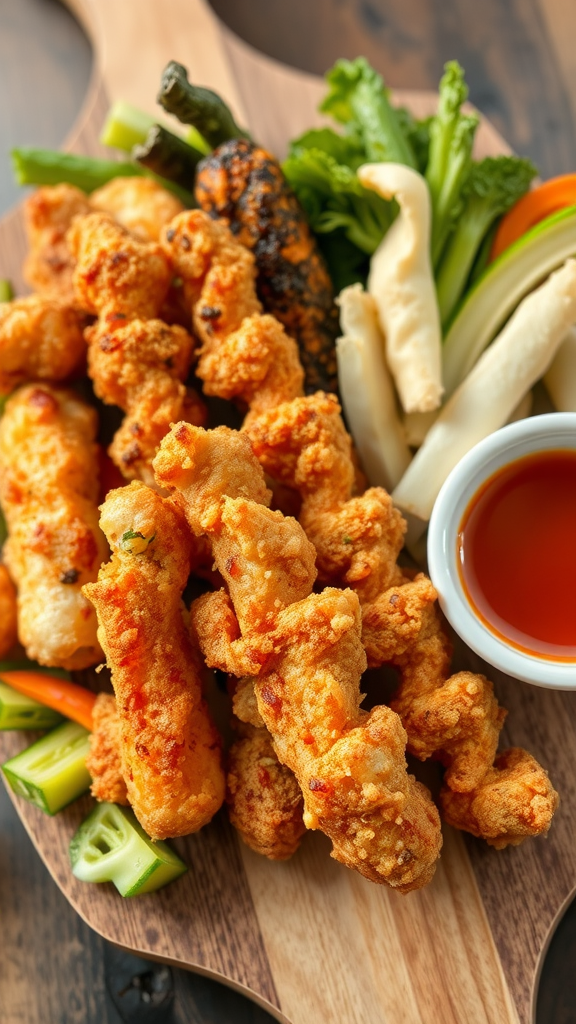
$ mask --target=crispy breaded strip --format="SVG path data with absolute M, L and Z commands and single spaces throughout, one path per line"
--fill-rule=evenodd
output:
M 31 380 L 62 381 L 83 366 L 86 354 L 86 344 L 83 337 L 84 319 L 70 306 L 65 305 L 58 299 L 38 295 L 34 295 L 0 304 L 0 394 L 8 394 L 18 386 Z
M 67 233 L 74 217 L 87 215 L 91 210 L 88 198 L 84 192 L 67 184 L 39 188 L 26 199 L 24 209 L 27 234 L 30 248 L 24 267 L 24 275 L 26 280 L 36 292 L 71 305 L 76 301 L 72 278 L 75 261 L 68 244 Z
M 112 676 L 120 722 L 122 773 L 126 781 L 128 798 L 143 828 L 154 839 L 185 835 L 199 829 L 211 819 L 224 799 L 224 774 L 221 761 L 221 743 L 202 696 L 198 655 L 191 643 L 183 618 L 181 596 L 189 574 L 193 542 L 182 515 L 167 501 L 138 481 L 110 493 L 102 507 L 101 524 L 113 550 L 111 561 L 101 568 L 97 582 L 87 586 L 86 593 L 97 609 L 99 625 L 98 633 Z
M 17 597 L 15 588 L 5 566 L 0 563 L 0 658 L 4 657 L 17 641 Z
M 122 771 L 120 751 L 121 747 L 120 728 L 120 721 L 114 696 L 106 693 L 99 693 L 96 699 L 93 710 L 93 726 L 90 738 L 90 751 L 86 758 L 86 766 L 92 777 L 91 792 L 95 799 L 124 805 L 128 804 L 127 790 Z
M 321 829 L 333 840 L 333 856 L 367 877 L 406 892 L 425 884 L 432 876 L 441 844 L 438 814 L 426 789 L 407 774 L 404 753 L 406 735 L 397 716 L 385 706 L 361 713 L 359 680 L 366 663 L 361 641 L 359 600 L 351 591 L 329 590 L 311 595 L 315 574 L 310 544 L 297 521 L 270 511 L 251 498 L 238 496 L 242 478 L 257 490 L 257 464 L 248 448 L 242 450 L 233 433 L 222 428 L 211 432 L 179 424 L 165 437 L 154 463 L 159 485 L 176 491 L 193 532 L 206 534 L 211 541 L 215 561 L 227 585 L 230 598 L 218 593 L 201 598 L 202 617 L 193 605 L 192 616 L 207 662 L 238 670 L 244 659 L 254 670 L 258 711 L 269 729 L 278 759 L 296 775 L 303 794 L 306 826 Z M 223 603 L 228 602 L 228 638 L 222 635 Z M 234 496 L 227 495 L 224 466 L 228 467 Z M 208 613 L 211 605 L 218 610 L 213 620 Z M 260 468 L 260 489 L 265 491 L 263 474 Z
M 0 502 L 6 518 L 9 534 L 4 550 L 6 564 L 18 590 L 18 624 L 19 638 L 29 657 L 43 664 L 74 670 L 96 663 L 103 656 L 96 635 L 97 623 L 94 609 L 81 590 L 83 584 L 96 578 L 100 564 L 107 556 L 107 545 L 98 525 L 97 497 L 98 489 L 98 469 L 96 436 L 97 414 L 73 392 L 43 384 L 33 384 L 21 388 L 8 400 L 0 425 Z

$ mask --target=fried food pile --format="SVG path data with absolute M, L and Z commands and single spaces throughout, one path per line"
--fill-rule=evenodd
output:
M 248 845 L 273 860 L 293 855 L 306 829 L 320 829 L 331 838 L 334 857 L 366 877 L 405 893 L 429 882 L 441 848 L 440 818 L 429 792 L 407 770 L 406 754 L 439 761 L 445 768 L 440 804 L 444 819 L 500 848 L 548 831 L 558 800 L 547 774 L 528 752 L 518 748 L 496 753 L 505 716 L 486 677 L 465 671 L 450 676 L 451 647 L 429 578 L 398 566 L 406 525 L 385 489 L 365 486 L 335 394 L 308 390 L 318 366 L 333 381 L 325 340 L 333 334 L 331 289 L 269 155 L 244 141 L 227 145 L 206 161 L 198 181 L 204 210 L 184 210 L 179 201 L 150 179 L 118 179 L 89 196 L 67 185 L 40 189 L 26 204 L 31 249 L 25 272 L 38 294 L 0 306 L 0 393 L 13 392 L 0 423 L 0 500 L 9 531 L 0 568 L 0 655 L 14 646 L 16 585 L 19 641 L 41 664 L 77 669 L 107 659 L 115 695 L 101 694 L 96 703 L 90 765 L 95 798 L 130 804 L 152 838 L 186 835 L 208 822 L 226 797 L 232 822 Z M 97 411 L 60 383 L 80 375 L 86 362 L 96 396 L 125 414 L 108 452 L 128 484 L 108 493 L 98 522 Z M 228 674 L 236 734 L 224 773 L 221 744 L 202 693 L 204 663 Z M 400 682 L 391 702 L 364 711 L 360 680 L 366 667 L 394 666 Z M 240 432 L 220 426 L 206 431 L 207 409 L 189 380 L 194 368 L 205 395 L 234 402 L 245 418 Z M 262 262 L 262 244 L 276 231 L 282 243 L 276 255 L 302 275 L 300 301 L 282 293 L 278 264 Z M 186 609 L 181 598 L 191 572 L 213 586 Z M 308 362 L 306 384 L 297 342 L 310 354 L 317 335 L 320 363 Z

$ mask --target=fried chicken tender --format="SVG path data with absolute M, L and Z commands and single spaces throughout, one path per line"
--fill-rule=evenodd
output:
M 161 231 L 176 216 L 184 210 L 184 206 L 178 198 L 151 178 L 137 176 L 115 178 L 90 194 L 90 204 L 93 209 L 109 214 L 118 223 L 131 232 L 133 236 L 142 241 L 159 241 Z
M 105 213 L 93 212 L 86 216 L 75 218 L 66 237 L 75 263 L 73 275 L 76 302 L 88 312 L 100 316 L 111 314 L 128 318 L 139 317 L 146 320 L 156 317 L 167 295 L 172 275 L 169 261 L 158 243 L 139 241 Z
M 101 320 L 85 332 L 89 347 L 88 365 L 96 394 L 106 403 L 119 406 L 126 412 L 126 416 L 109 449 L 110 456 L 127 479 L 139 478 L 149 485 L 154 485 L 151 462 L 171 423 L 182 420 L 200 425 L 206 422 L 206 409 L 196 392 L 184 384 L 191 366 L 194 343 L 187 331 L 178 325 L 169 326 L 160 320 L 118 319 L 114 314 Z
M 98 634 L 112 675 L 120 724 L 122 774 L 126 781 L 128 799 L 145 831 L 155 840 L 182 835 L 198 830 L 212 818 L 224 800 L 225 781 L 221 760 L 221 742 L 202 697 L 199 658 L 192 645 L 184 622 L 181 596 L 188 577 L 193 545 L 184 518 L 170 503 L 138 481 L 110 493 L 101 508 L 101 524 L 113 550 L 112 560 L 101 568 L 97 582 L 86 586 L 86 594 L 96 607 L 99 624 Z
M 239 400 L 250 405 L 255 412 L 302 394 L 303 371 L 299 361 L 297 346 L 274 317 L 261 314 L 261 307 L 256 295 L 254 260 L 252 254 L 236 241 L 227 226 L 197 210 L 180 214 L 163 234 L 164 247 L 183 283 L 184 294 L 192 310 L 195 332 L 202 342 L 197 374 L 204 382 L 204 393 Z
M 301 791 L 295 776 L 278 761 L 267 729 L 242 725 L 242 737 L 232 745 L 228 756 L 227 797 L 230 819 L 246 844 L 258 853 L 272 860 L 286 860 L 294 854 L 306 829 L 303 820 L 304 805 Z
M 440 799 L 444 818 L 449 824 L 483 838 L 496 849 L 501 849 L 509 845 L 519 845 L 525 838 L 547 833 L 560 798 L 551 785 L 548 775 L 528 752 L 520 748 L 511 748 L 498 755 L 493 765 L 486 774 L 480 787 L 471 793 L 457 793 L 446 787 L 442 789 Z
M 27 282 L 38 293 L 58 300 L 68 305 L 75 304 L 75 294 L 72 278 L 75 261 L 68 242 L 67 233 L 74 217 L 90 214 L 91 209 L 88 197 L 81 190 L 67 184 L 39 188 L 27 198 L 24 204 L 25 221 L 29 244 L 29 253 L 24 265 L 24 275 Z
M 0 658 L 3 658 L 14 645 L 17 639 L 17 597 L 15 588 L 5 566 L 0 563 Z
M 354 468 L 350 453 L 350 440 L 343 425 L 336 398 L 320 393 L 288 402 L 248 420 L 245 425 L 255 453 L 267 473 L 298 491 L 302 499 L 300 522 L 317 548 L 319 580 L 353 588 L 362 606 L 362 636 L 369 666 L 376 667 L 388 661 L 400 668 L 401 682 L 392 704 L 408 734 L 408 751 L 423 761 L 433 756 L 446 766 L 445 790 L 478 796 L 489 782 L 506 711 L 498 705 L 491 682 L 481 675 L 461 672 L 449 678 L 451 649 L 435 606 L 437 595 L 429 579 L 421 573 L 412 580 L 397 566 L 406 524 L 387 493 L 379 487 L 353 498 Z M 491 806 L 500 801 L 500 813 L 519 817 L 508 801 L 518 804 L 521 793 L 503 785 L 491 788 Z M 542 832 L 548 830 L 555 806 L 555 794 L 543 769 L 539 768 L 541 784 L 548 792 L 547 812 L 531 819 Z M 534 833 L 518 830 L 521 837 Z M 468 820 L 463 813 L 458 820 Z
M 92 777 L 91 793 L 98 800 L 124 805 L 128 805 L 127 789 L 122 772 L 120 749 L 121 743 L 120 721 L 114 696 L 106 693 L 99 693 L 96 699 L 93 711 L 93 726 L 90 738 L 90 750 L 86 758 L 86 766 Z
M 21 384 L 33 380 L 62 381 L 81 368 L 85 360 L 86 346 L 83 336 L 83 319 L 71 306 L 63 305 L 59 299 L 38 295 L 34 295 L 0 304 L 0 394 L 8 394 Z
M 406 892 L 425 884 L 432 876 L 441 845 L 438 814 L 426 789 L 407 774 L 404 754 L 406 735 L 397 716 L 387 707 L 376 708 L 369 714 L 360 711 L 360 677 L 366 664 L 360 633 L 360 606 L 355 593 L 333 589 L 311 594 L 315 572 L 307 554 L 312 547 L 298 523 L 264 507 L 250 496 L 239 496 L 240 487 L 256 492 L 259 467 L 261 492 L 266 496 L 263 473 L 242 436 L 221 428 L 210 432 L 178 423 L 164 439 L 154 463 L 158 484 L 175 492 L 193 531 L 207 535 L 229 594 L 206 595 L 192 606 L 192 621 L 208 664 L 237 670 L 242 664 L 251 665 L 259 712 L 271 735 L 277 757 L 296 776 L 303 794 L 306 827 L 322 829 L 333 841 L 333 856 L 372 879 Z M 227 601 L 228 638 L 220 629 Z
M 96 579 L 100 564 L 107 556 L 107 545 L 98 525 L 97 499 L 98 489 L 98 465 L 96 440 L 97 414 L 73 392 L 43 384 L 33 384 L 21 388 L 8 400 L 0 425 L 0 502 L 5 515 L 9 535 L 4 548 L 4 560 L 18 590 L 18 624 L 19 638 L 29 657 L 43 664 L 72 670 L 86 667 L 100 661 L 102 653 L 96 637 L 97 622 L 94 608 L 82 593 L 82 584 Z

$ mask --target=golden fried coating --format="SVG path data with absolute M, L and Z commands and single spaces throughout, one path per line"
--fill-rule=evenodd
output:
M 73 392 L 43 384 L 33 384 L 21 388 L 8 400 L 0 425 L 0 502 L 6 518 L 9 535 L 4 548 L 5 563 L 18 589 L 18 624 L 19 638 L 29 657 L 43 664 L 72 670 L 86 667 L 100 660 L 102 653 L 96 637 L 97 622 L 94 609 L 81 590 L 83 584 L 96 578 L 100 564 L 107 556 L 107 545 L 97 523 L 98 461 L 95 439 L 97 420 L 96 411 L 89 407 Z
M 120 751 L 121 747 L 120 730 L 120 721 L 117 711 L 115 698 L 111 694 L 101 693 L 96 698 L 93 711 L 93 727 L 90 739 L 90 751 L 86 758 L 86 766 L 92 777 L 91 793 L 98 800 L 124 805 L 128 804 L 127 788 L 122 772 Z
M 397 716 L 387 708 L 378 708 L 369 714 L 360 711 L 360 677 L 366 664 L 360 633 L 360 606 L 354 593 L 332 589 L 311 595 L 315 575 L 310 544 L 298 523 L 262 506 L 250 495 L 238 497 L 240 481 L 256 494 L 257 464 L 243 437 L 221 428 L 212 432 L 178 424 L 163 441 L 154 463 L 158 484 L 177 491 L 193 532 L 208 535 L 216 562 L 229 593 L 206 595 L 192 605 L 192 622 L 208 664 L 235 670 L 244 658 L 252 667 L 259 714 L 270 731 L 278 760 L 295 774 L 303 794 L 306 827 L 323 829 L 333 841 L 333 856 L 368 877 L 407 892 L 431 879 L 441 844 L 438 814 L 426 790 L 407 774 L 404 753 L 406 735 Z M 263 474 L 260 468 L 260 490 L 265 492 Z M 226 617 L 228 636 L 220 627 Z M 225 491 L 229 480 L 233 497 Z
M 83 319 L 72 307 L 64 305 L 60 300 L 40 295 L 34 295 L 0 304 L 0 394 L 8 394 L 21 384 L 33 380 L 62 381 L 81 368 L 85 360 L 86 346 L 83 336 Z
M 119 225 L 107 214 L 95 212 L 74 220 L 68 232 L 67 239 L 75 265 L 73 276 L 76 301 L 86 311 L 98 315 L 114 314 L 119 316 L 149 319 L 157 316 L 167 294 L 172 274 L 169 261 L 158 243 L 138 241 L 124 228 Z
M 337 389 L 335 342 L 338 332 L 338 319 L 332 283 L 318 245 L 298 200 L 284 177 L 279 163 L 270 153 L 246 139 L 233 139 L 224 143 L 202 161 L 197 170 L 195 194 L 201 208 L 215 217 L 222 217 L 242 244 L 256 254 L 258 294 L 266 309 L 284 325 L 288 334 L 297 340 L 306 376 L 306 393 L 322 388 L 333 391 Z
M 152 179 L 147 177 L 116 177 L 90 194 L 90 205 L 94 209 L 108 214 L 141 241 L 159 241 L 161 231 L 176 216 L 184 210 L 184 206 L 175 196 Z
M 119 406 L 126 412 L 126 416 L 109 449 L 109 454 L 127 480 L 138 478 L 153 486 L 154 480 L 151 464 L 160 442 L 172 423 L 181 420 L 200 425 L 206 422 L 206 408 L 196 393 L 184 385 L 191 365 L 194 343 L 190 335 L 179 325 L 169 326 L 160 320 L 119 319 L 113 314 L 103 318 L 85 333 L 89 348 L 88 365 L 96 394 L 106 403 Z
M 242 725 L 242 734 L 231 747 L 228 757 L 227 786 L 227 801 L 231 821 L 245 842 L 256 852 L 273 860 L 286 860 L 294 854 L 306 829 L 303 820 L 304 805 L 301 791 L 295 776 L 277 760 L 268 729 Z
M 113 550 L 112 560 L 101 568 L 97 582 L 86 586 L 86 594 L 96 607 L 99 624 L 99 637 L 111 671 L 120 722 L 122 774 L 126 780 L 128 799 L 145 831 L 154 839 L 185 835 L 206 825 L 223 802 L 225 786 L 220 740 L 202 697 L 198 654 L 193 648 L 183 619 L 181 595 L 188 577 L 193 545 L 184 518 L 170 503 L 138 481 L 110 493 L 102 506 L 101 524 Z
M 560 799 L 551 784 L 547 773 L 528 752 L 520 748 L 511 748 L 498 755 L 479 787 L 471 793 L 456 793 L 447 787 L 443 788 L 440 798 L 444 818 L 449 824 L 483 838 L 496 849 L 501 849 L 509 845 L 519 845 L 525 838 L 546 833 Z
M 29 244 L 29 253 L 24 266 L 24 277 L 34 290 L 44 296 L 49 296 L 68 305 L 74 304 L 76 300 L 72 279 L 75 261 L 67 239 L 67 233 L 74 217 L 87 215 L 91 210 L 88 198 L 85 193 L 67 183 L 39 188 L 26 199 L 24 206 L 25 220 Z
M 285 332 L 281 324 L 273 317 L 261 314 L 261 307 L 256 295 L 253 256 L 236 241 L 228 228 L 221 222 L 212 220 L 204 213 L 194 209 L 177 217 L 163 234 L 165 249 L 183 282 L 184 294 L 192 309 L 195 332 L 202 342 L 197 372 L 203 381 L 205 393 L 244 402 L 256 409 L 264 409 L 301 394 L 303 377 L 296 344 Z
M 16 591 L 5 566 L 0 563 L 0 658 L 4 657 L 14 645 L 17 639 L 17 598 Z

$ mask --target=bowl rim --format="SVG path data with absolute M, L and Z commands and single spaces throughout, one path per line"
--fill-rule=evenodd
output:
M 457 559 L 457 534 L 464 512 L 482 484 L 501 468 L 527 455 L 551 449 L 576 449 L 576 413 L 554 412 L 517 421 L 494 432 L 474 446 L 453 469 L 444 483 L 433 508 L 428 531 L 428 562 L 430 577 L 438 595 L 440 606 L 455 631 L 475 653 L 494 667 L 515 678 L 544 688 L 576 691 L 576 661 L 554 661 L 542 655 L 532 655 L 511 645 L 491 631 L 477 615 L 463 589 Z

